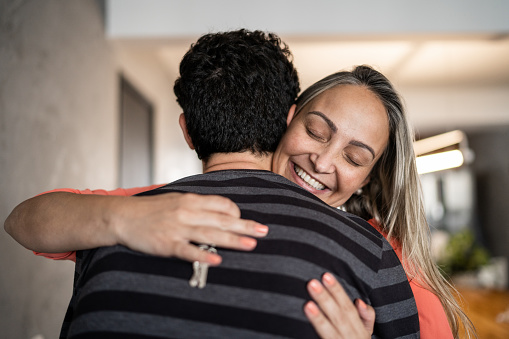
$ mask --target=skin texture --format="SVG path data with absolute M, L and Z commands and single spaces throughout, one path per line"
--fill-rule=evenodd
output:
M 305 106 L 299 113 L 295 115 L 295 107 L 291 109 L 288 116 L 288 128 L 273 157 L 273 172 L 280 174 L 317 196 L 331 206 L 338 207 L 348 200 L 357 190 L 369 182 L 369 173 L 382 154 L 387 144 L 389 135 L 388 119 L 382 102 L 370 91 L 364 87 L 353 85 L 341 85 L 326 91 L 318 96 Z M 312 178 L 326 187 L 321 190 L 311 187 L 295 172 L 295 164 Z

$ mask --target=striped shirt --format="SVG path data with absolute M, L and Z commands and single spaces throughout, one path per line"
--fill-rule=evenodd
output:
M 320 279 L 324 272 L 333 272 L 352 300 L 359 298 L 374 307 L 377 312 L 373 338 L 419 338 L 419 326 L 416 306 L 403 268 L 389 243 L 372 227 L 360 218 L 328 206 L 316 197 L 282 177 L 267 171 L 247 170 L 230 170 L 206 173 L 182 179 L 158 189 L 140 194 L 149 195 L 173 192 L 187 192 L 222 195 L 231 199 L 240 207 L 243 219 L 251 219 L 269 226 L 268 236 L 258 240 L 258 245 L 251 253 L 218 248 L 218 252 L 223 258 L 221 266 L 209 268 L 206 286 L 202 289 L 190 287 L 189 280 L 193 274 L 192 264 L 178 259 L 150 256 L 119 246 L 105 247 L 92 250 L 78 251 L 73 295 L 62 330 L 62 337 L 79 338 L 313 338 L 318 336 L 303 313 L 303 306 L 310 298 L 306 289 L 307 282 L 313 278 Z

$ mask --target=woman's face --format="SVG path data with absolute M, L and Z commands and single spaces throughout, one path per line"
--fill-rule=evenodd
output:
M 294 106 L 290 111 L 287 122 L 288 128 L 273 157 L 273 172 L 280 174 L 317 196 L 329 205 L 337 207 L 345 203 L 354 192 L 369 182 L 369 173 L 383 152 L 387 144 L 389 135 L 388 119 L 384 106 L 374 93 L 362 86 L 350 85 L 339 85 L 322 93 L 311 101 L 294 117 Z

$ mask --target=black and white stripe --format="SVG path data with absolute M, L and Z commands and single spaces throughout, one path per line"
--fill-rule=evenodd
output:
M 77 338 L 279 338 L 313 338 L 317 335 L 303 313 L 303 306 L 309 298 L 305 284 L 312 278 L 319 279 L 324 272 L 333 272 L 352 299 L 360 298 L 375 308 L 377 314 L 374 337 L 387 338 L 419 338 L 419 329 L 417 311 L 407 279 L 397 257 L 390 246 L 377 231 L 359 218 L 327 206 L 317 198 L 282 177 L 266 171 L 237 170 L 215 172 L 186 178 L 142 195 L 158 194 L 175 191 L 223 195 L 235 201 L 241 209 L 243 218 L 252 219 L 269 226 L 269 236 L 259 240 L 256 249 L 249 253 L 218 248 L 224 262 L 218 267 L 210 268 L 205 289 L 190 288 L 188 281 L 192 274 L 192 264 L 175 259 L 155 257 L 135 252 L 121 246 L 106 247 L 78 253 L 74 293 L 63 328 L 62 337 Z

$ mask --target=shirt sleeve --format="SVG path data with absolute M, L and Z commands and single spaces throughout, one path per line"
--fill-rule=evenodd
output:
M 152 186 L 130 188 L 126 189 L 120 188 L 113 190 L 104 190 L 100 189 L 96 190 L 92 190 L 88 189 L 82 190 L 66 188 L 58 189 L 51 190 L 40 194 L 39 195 L 56 192 L 67 192 L 77 194 L 81 194 L 113 196 L 131 196 L 143 192 L 158 188 L 164 185 L 150 185 Z M 60 253 L 45 253 L 33 251 L 35 255 L 55 260 L 71 260 L 76 262 L 76 253 L 75 251 Z

